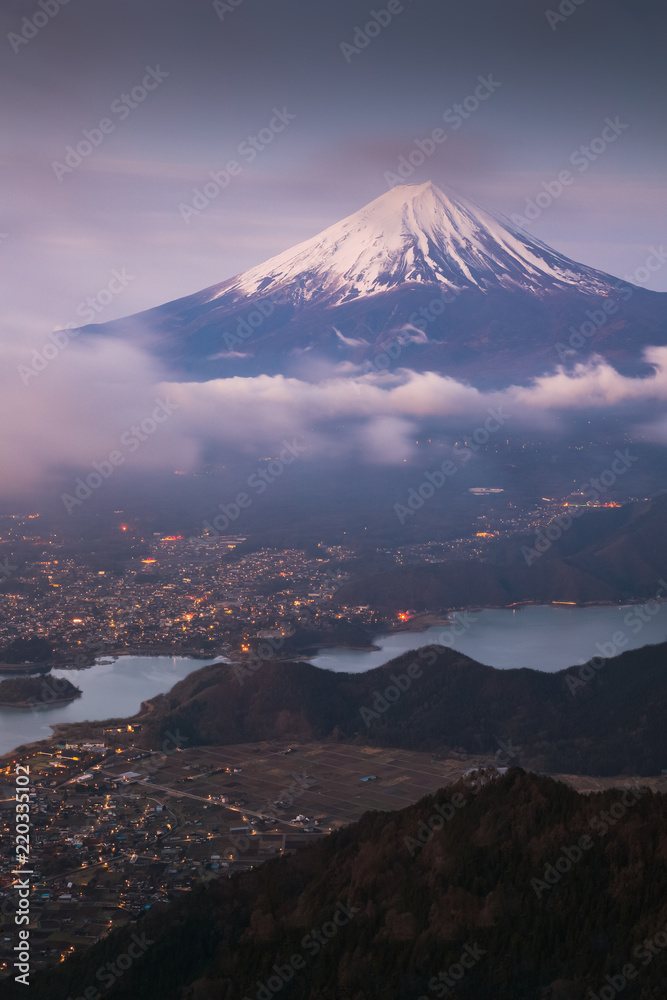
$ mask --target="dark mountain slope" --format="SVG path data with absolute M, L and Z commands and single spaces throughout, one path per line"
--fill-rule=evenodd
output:
M 417 371 L 434 371 L 472 380 L 479 386 L 505 385 L 555 371 L 559 363 L 581 362 L 595 353 L 627 374 L 647 374 L 653 369 L 642 361 L 642 348 L 667 344 L 667 295 L 632 286 L 563 256 L 508 222 L 455 195 L 428 184 L 398 186 L 316 236 L 243 273 L 204 290 L 131 317 L 87 328 L 87 332 L 139 340 L 179 378 L 207 379 L 272 374 L 311 376 L 344 362 L 347 374 L 390 346 L 394 359 L 400 354 L 400 366 Z M 585 336 L 579 331 L 583 323 L 591 327 Z M 567 354 L 573 336 L 576 349 Z
M 360 674 L 332 673 L 301 662 L 266 662 L 256 670 L 230 665 L 212 665 L 190 675 L 165 695 L 153 700 L 148 722 L 154 738 L 177 730 L 195 744 L 228 744 L 270 739 L 296 740 L 339 739 L 422 750 L 450 747 L 495 754 L 501 739 L 521 748 L 519 761 L 542 771 L 603 774 L 633 773 L 654 774 L 667 766 L 667 696 L 666 643 L 624 653 L 616 658 L 551 674 L 524 669 L 496 670 L 446 648 L 433 646 L 403 655 L 386 666 Z M 392 703 L 383 696 L 399 674 L 404 692 Z
M 397 813 L 375 813 L 297 853 L 231 879 L 223 879 L 111 936 L 51 972 L 31 978 L 31 1000 L 78 997 L 100 985 L 98 974 L 128 951 L 134 934 L 148 943 L 146 951 L 117 975 L 105 997 L 109 1000 L 269 1000 L 276 995 L 287 1000 L 416 1000 L 421 996 L 476 1000 L 584 1000 L 614 981 L 636 1000 L 656 1000 L 667 991 L 667 798 L 639 789 L 583 796 L 559 783 L 514 769 L 501 779 L 483 772 Z M 19 986 L 9 982 L 2 993 L 10 1000 L 23 995 Z

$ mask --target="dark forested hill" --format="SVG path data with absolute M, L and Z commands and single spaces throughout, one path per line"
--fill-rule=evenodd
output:
M 167 732 L 180 732 L 193 744 L 229 744 L 276 738 L 290 740 L 337 739 L 431 751 L 442 747 L 461 748 L 469 752 L 496 752 L 501 739 L 521 748 L 517 762 L 542 771 L 615 775 L 621 773 L 655 774 L 667 766 L 667 736 L 664 721 L 667 716 L 667 644 L 659 644 L 553 674 L 525 669 L 496 670 L 440 645 L 405 654 L 387 665 L 361 674 L 333 673 L 302 662 L 266 662 L 256 670 L 231 664 L 211 665 L 188 676 L 165 695 L 154 699 L 148 721 L 149 733 L 156 738 Z
M 366 814 L 360 821 L 301 851 L 230 879 L 224 878 L 116 933 L 46 974 L 32 975 L 31 1000 L 104 996 L 106 1000 L 366 1000 L 434 1000 L 585 1000 L 622 994 L 637 1000 L 657 1000 L 667 995 L 667 798 L 638 787 L 586 796 L 552 780 L 513 769 L 502 778 L 479 773 L 400 812 Z M 7 1000 L 23 996 L 23 987 L 9 982 L 2 987 Z
M 33 704 L 44 700 L 44 687 L 45 683 L 42 678 L 31 677 L 0 679 L 0 704 Z M 53 687 L 49 689 L 52 694 L 51 703 L 55 700 L 60 701 L 68 701 L 80 696 L 82 691 L 65 678 L 58 678 L 58 686 L 56 692 Z

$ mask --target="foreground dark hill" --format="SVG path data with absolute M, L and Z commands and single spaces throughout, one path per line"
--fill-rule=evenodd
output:
M 551 674 L 526 669 L 496 670 L 449 649 L 433 646 L 403 655 L 386 666 L 360 674 L 333 673 L 302 662 L 265 662 L 255 670 L 226 664 L 212 665 L 189 675 L 164 696 L 154 699 L 148 721 L 152 736 L 162 738 L 166 732 L 180 732 L 193 744 L 232 744 L 262 740 L 342 740 L 429 751 L 445 748 L 462 748 L 470 753 L 497 752 L 500 742 L 521 748 L 515 762 L 543 771 L 613 775 L 621 773 L 655 774 L 667 766 L 667 694 L 666 643 L 624 653 L 616 658 Z M 396 700 L 396 676 L 402 691 Z
M 107 1000 L 269 1000 L 276 995 L 285 1000 L 413 1000 L 446 996 L 458 1000 L 580 1000 L 614 996 L 626 986 L 632 1000 L 657 1000 L 667 993 L 667 797 L 638 788 L 584 796 L 559 783 L 514 769 L 502 778 L 477 775 L 397 813 L 367 813 L 360 821 L 291 856 L 269 862 L 258 869 L 213 884 L 117 933 L 47 974 L 31 979 L 31 1000 L 87 996 L 116 969 Z M 148 945 L 134 962 L 114 964 L 132 948 L 132 934 Z M 10 1000 L 24 995 L 18 985 L 7 984 L 3 994 Z
M 503 385 L 555 371 L 559 363 L 577 363 L 596 353 L 627 374 L 648 374 L 652 369 L 642 362 L 642 348 L 667 343 L 667 296 L 631 285 L 568 259 L 510 223 L 428 183 L 398 186 L 316 236 L 243 273 L 204 290 L 124 320 L 88 328 L 88 332 L 142 341 L 179 378 L 207 379 L 265 374 L 304 375 L 308 378 L 344 363 L 346 375 L 366 372 L 366 363 L 384 352 L 401 367 L 471 379 L 479 386 Z
M 667 587 L 660 582 L 667 577 L 667 496 L 662 495 L 649 502 L 630 503 L 618 508 L 586 510 L 581 516 L 545 524 L 541 531 L 500 540 L 490 547 L 484 561 L 452 560 L 430 565 L 397 567 L 382 573 L 359 575 L 342 584 L 334 596 L 338 604 L 350 606 L 367 604 L 393 610 L 404 608 L 452 608 L 470 606 L 503 606 L 517 602 L 548 603 L 552 601 L 569 601 L 577 603 L 613 603 L 655 597 L 659 590 L 667 597 Z

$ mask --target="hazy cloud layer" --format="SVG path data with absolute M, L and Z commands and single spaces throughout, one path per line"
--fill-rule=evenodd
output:
M 279 376 L 215 380 L 204 383 L 169 383 L 151 356 L 126 342 L 79 337 L 57 354 L 40 373 L 27 375 L 25 348 L 5 346 L 1 352 L 0 381 L 7 415 L 0 446 L 0 466 L 13 472 L 1 485 L 3 495 L 60 481 L 77 470 L 88 471 L 117 451 L 125 471 L 195 471 L 210 454 L 255 457 L 273 455 L 283 439 L 299 438 L 312 457 L 357 458 L 386 465 L 410 460 L 415 437 L 427 428 L 453 440 L 482 426 L 489 417 L 503 427 L 503 435 L 521 439 L 539 430 L 565 439 L 576 422 L 587 417 L 595 421 L 618 415 L 625 430 L 658 443 L 667 443 L 667 348 L 650 348 L 644 357 L 655 366 L 655 375 L 642 379 L 623 377 L 601 359 L 580 365 L 571 374 L 563 371 L 534 380 L 529 386 L 514 386 L 488 393 L 434 373 L 415 373 L 403 369 L 381 375 L 332 378 L 317 384 Z

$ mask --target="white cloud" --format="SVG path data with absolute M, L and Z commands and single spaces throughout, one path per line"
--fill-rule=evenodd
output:
M 565 434 L 568 421 L 586 414 L 624 414 L 626 431 L 629 418 L 638 423 L 651 407 L 652 423 L 638 431 L 654 442 L 667 443 L 667 416 L 660 415 L 667 396 L 667 348 L 651 348 L 644 355 L 655 367 L 654 375 L 642 379 L 623 376 L 601 360 L 578 366 L 572 374 L 564 371 L 534 380 L 530 385 L 485 392 L 442 375 L 401 370 L 357 377 L 331 377 L 317 384 L 283 376 L 236 377 L 205 382 L 174 383 L 167 381 L 154 360 L 136 346 L 117 341 L 79 335 L 38 374 L 22 379 L 17 367 L 27 361 L 24 350 L 6 345 L 1 350 L 0 384 L 6 417 L 5 431 L 0 442 L 0 466 L 10 473 L 4 477 L 3 492 L 8 493 L 54 481 L 76 468 L 89 469 L 118 448 L 122 433 L 151 415 L 157 398 L 171 399 L 177 408 L 136 451 L 126 454 L 125 468 L 148 470 L 194 470 L 209 449 L 253 456 L 287 438 L 298 437 L 307 443 L 310 454 L 353 455 L 388 465 L 410 457 L 413 437 L 423 423 L 455 438 L 461 429 L 474 428 L 494 409 L 508 414 L 507 433 L 520 435 L 541 427 Z

